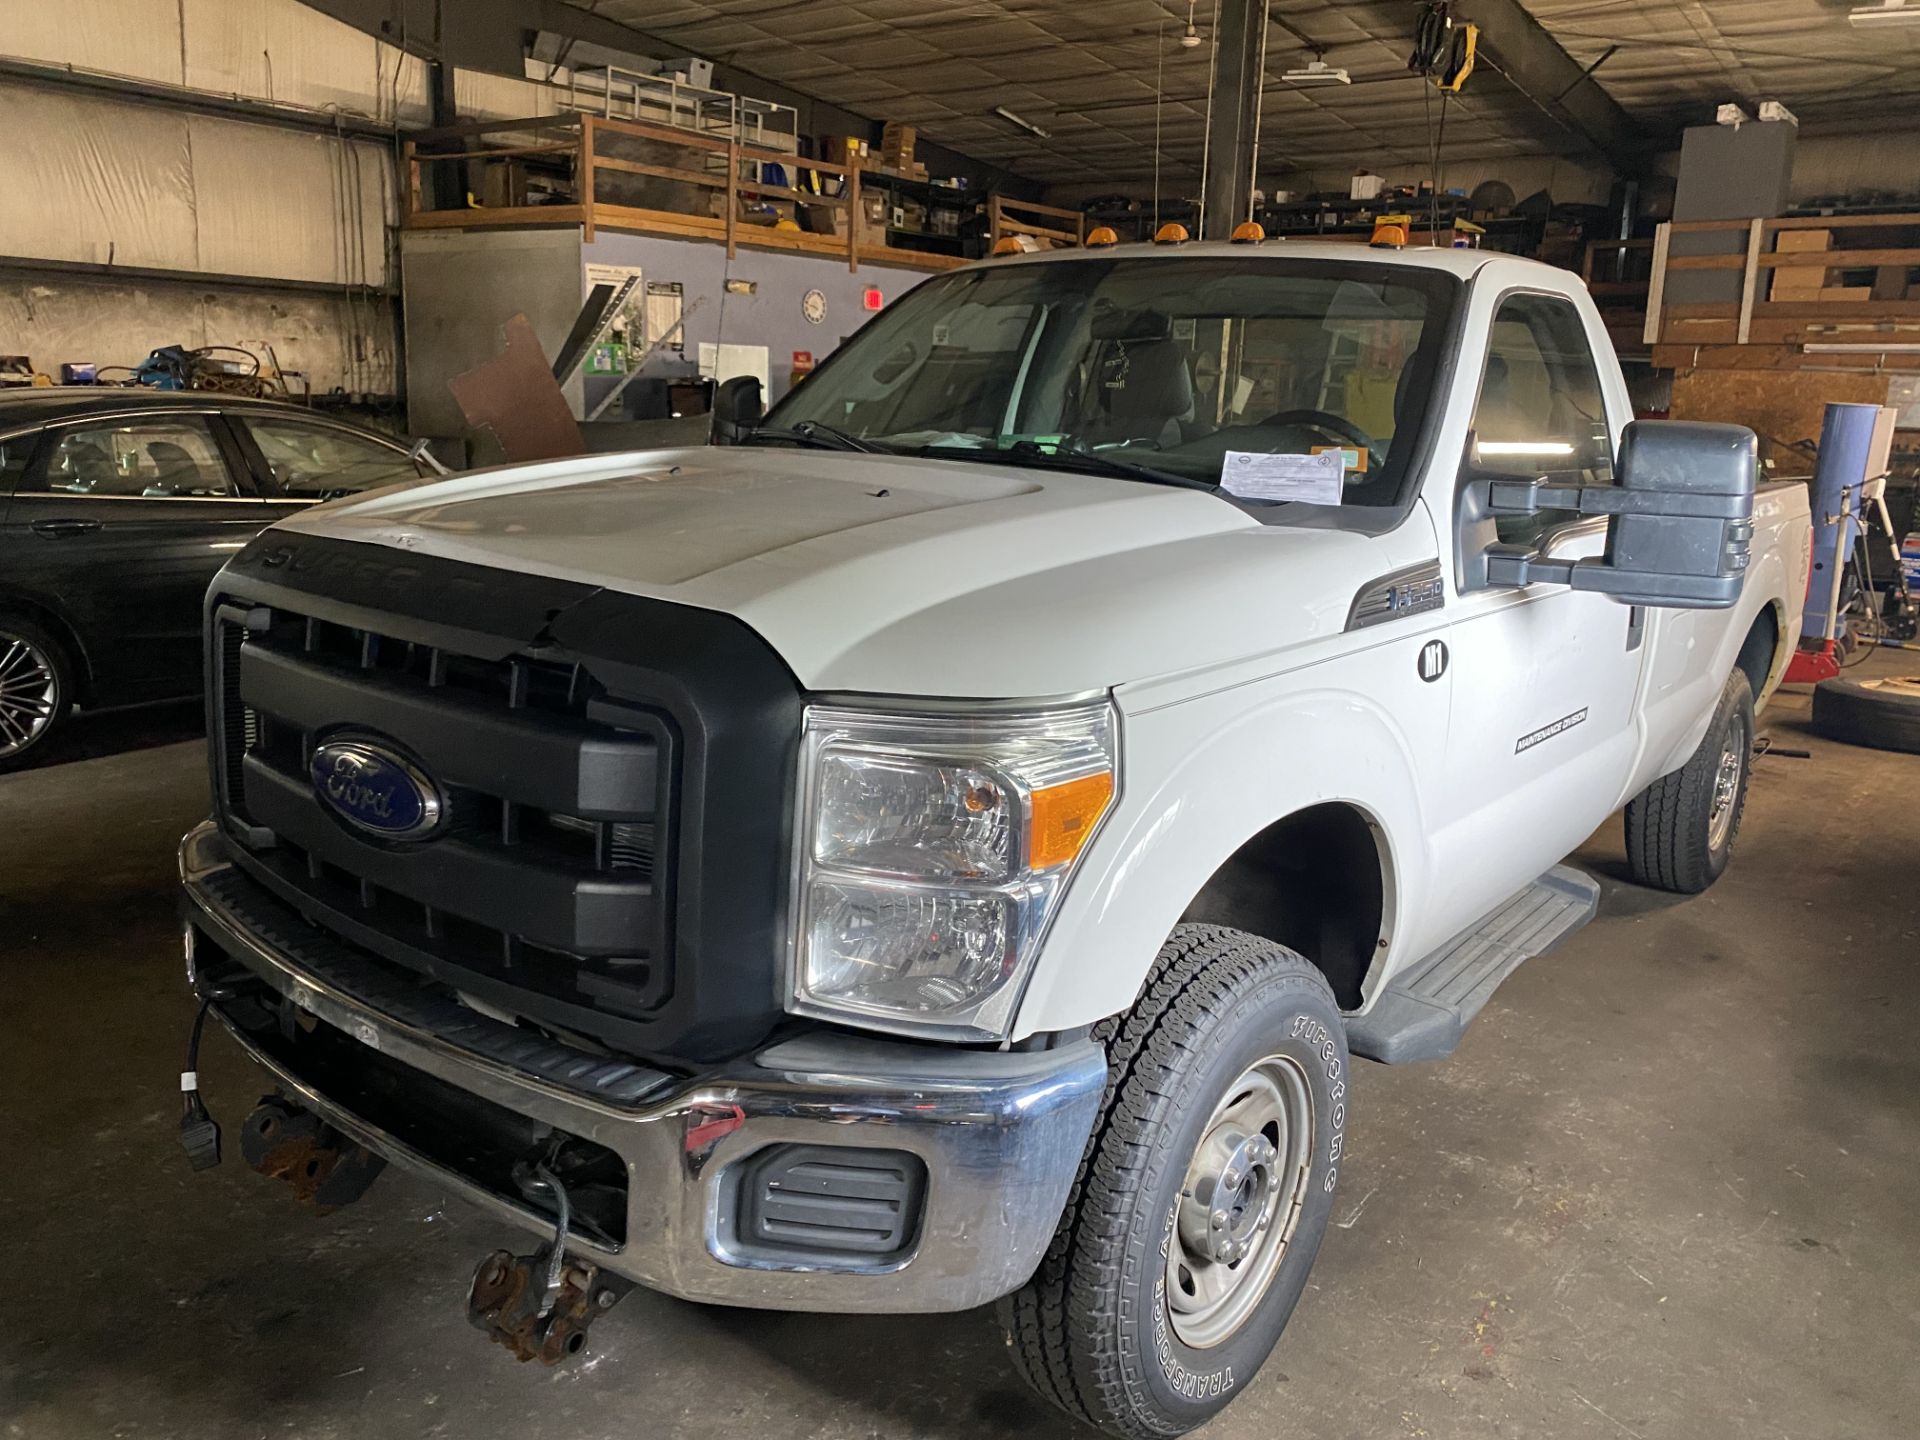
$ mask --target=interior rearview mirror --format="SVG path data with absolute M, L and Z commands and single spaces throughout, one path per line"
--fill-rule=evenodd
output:
M 738 444 L 759 424 L 765 413 L 761 382 L 755 376 L 736 376 L 721 383 L 716 389 L 713 402 L 710 437 L 713 444 L 720 445 Z
M 1741 426 L 1674 421 L 1638 421 L 1626 427 L 1616 465 L 1615 485 L 1556 484 L 1546 479 L 1471 478 L 1460 487 L 1456 533 L 1461 590 L 1520 587 L 1546 582 L 1603 594 L 1627 604 L 1668 608 L 1730 608 L 1739 598 L 1749 557 L 1757 476 L 1757 441 L 1753 431 Z M 1603 556 L 1570 560 L 1551 559 L 1528 547 L 1502 544 L 1495 533 L 1495 516 L 1535 514 L 1545 509 L 1608 517 L 1607 544 Z

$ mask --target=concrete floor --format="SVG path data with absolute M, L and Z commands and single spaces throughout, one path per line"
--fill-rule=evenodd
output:
M 1785 696 L 1766 728 L 1814 757 L 1761 759 L 1736 865 L 1711 894 L 1687 902 L 1624 885 L 1618 823 L 1605 825 L 1578 857 L 1607 884 L 1602 917 L 1556 955 L 1520 970 L 1445 1064 L 1394 1071 L 1359 1065 L 1349 1167 L 1314 1282 L 1272 1362 L 1209 1436 L 1397 1440 L 1506 1436 L 1607 1440 L 1896 1437 L 1920 1432 L 1920 759 L 1847 749 L 1804 735 L 1805 696 Z M 569 1372 L 519 1366 L 465 1325 L 460 1300 L 477 1257 L 518 1238 L 392 1171 L 359 1206 L 319 1219 L 237 1162 L 193 1176 L 176 1145 L 175 1079 L 187 1020 L 170 893 L 174 839 L 203 810 L 204 784 L 191 712 L 99 720 L 53 763 L 0 781 L 0 1106 L 7 1164 L 0 1168 L 0 1434 L 44 1440 L 525 1434 L 635 1437 L 1066 1436 L 1069 1427 L 1024 1394 L 1006 1367 L 990 1312 L 926 1318 L 800 1317 L 705 1310 L 638 1292 L 596 1329 L 594 1359 Z M 261 1087 L 222 1037 L 202 1060 L 211 1103 L 231 1128 Z

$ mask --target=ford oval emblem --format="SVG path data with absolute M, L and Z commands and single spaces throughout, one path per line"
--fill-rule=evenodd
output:
M 342 736 L 316 746 L 311 763 L 312 784 L 319 799 L 352 826 L 387 839 L 406 840 L 423 838 L 439 828 L 447 806 L 437 785 L 403 754 L 372 739 L 360 736 Z

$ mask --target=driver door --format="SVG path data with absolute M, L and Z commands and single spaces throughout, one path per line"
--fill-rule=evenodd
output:
M 1570 852 L 1620 803 L 1639 747 L 1636 701 L 1645 650 L 1644 611 L 1596 594 L 1540 584 L 1523 590 L 1482 590 L 1450 596 L 1453 700 L 1437 853 L 1450 859 L 1449 934 L 1466 926 Z M 1595 361 L 1606 334 L 1566 297 L 1515 290 L 1495 301 L 1464 468 L 1515 478 L 1549 477 L 1562 483 L 1611 484 L 1617 440 L 1631 412 L 1618 374 Z M 1606 522 L 1551 512 L 1500 520 L 1502 541 L 1544 545 L 1550 554 L 1572 558 L 1604 553 Z

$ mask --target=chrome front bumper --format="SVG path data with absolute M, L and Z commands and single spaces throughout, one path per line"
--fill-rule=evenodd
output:
M 932 1312 L 970 1308 L 1009 1292 L 1029 1278 L 1051 1238 L 1089 1134 L 1107 1073 L 1103 1053 L 1087 1041 L 1037 1053 L 985 1052 L 859 1038 L 828 1032 L 785 1042 L 627 1104 L 605 1058 L 532 1041 L 528 1033 L 456 1007 L 458 1025 L 435 1027 L 432 1005 L 380 1004 L 336 971 L 302 966 L 234 914 L 209 885 L 234 872 L 224 839 L 210 821 L 189 832 L 180 848 L 191 973 L 195 948 L 211 944 L 314 1018 L 390 1058 L 489 1102 L 606 1147 L 620 1157 L 628 1172 L 627 1238 L 616 1248 L 578 1236 L 570 1248 L 621 1276 L 684 1299 L 743 1306 L 812 1311 Z M 915 1242 L 902 1260 L 787 1263 L 731 1253 L 722 1211 L 728 1169 L 767 1146 L 787 1142 L 909 1151 L 928 1167 L 925 1206 Z M 551 1234 L 548 1218 L 419 1152 L 321 1092 L 260 1046 L 216 1004 L 214 1010 L 240 1045 L 296 1100 L 390 1162 L 429 1177 L 489 1212 L 537 1233 Z

